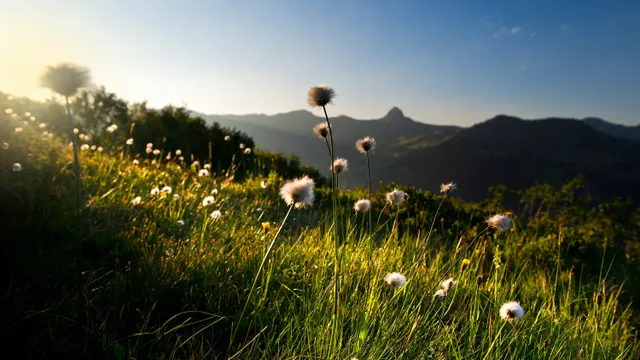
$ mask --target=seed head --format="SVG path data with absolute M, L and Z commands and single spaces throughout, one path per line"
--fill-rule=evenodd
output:
M 185 222 L 182 220 L 178 220 L 177 223 L 177 225 L 182 226 L 184 226 Z
M 244 154 L 246 155 L 250 155 L 252 151 L 252 149 L 251 148 L 247 148 L 244 150 Z
M 180 195 L 178 194 L 174 194 L 173 197 L 174 200 L 178 200 L 180 199 Z
M 183 152 L 179 149 L 178 148 L 175 152 L 176 157 L 177 156 L 180 156 L 182 153 Z
M 486 220 L 489 226 L 493 228 L 503 232 L 509 230 L 511 227 L 512 223 L 512 219 L 509 217 L 502 214 L 496 214 Z
M 132 165 L 138 165 L 139 164 L 139 160 L 135 159 L 134 159 L 132 163 L 134 164 Z
M 387 284 L 397 289 L 398 289 L 405 285 L 406 281 L 406 277 L 400 273 L 398 272 L 393 272 L 385 275 L 384 280 Z
M 371 208 L 371 201 L 366 199 L 359 199 L 354 205 L 354 209 L 356 213 L 369 211 Z
M 172 192 L 172 188 L 168 186 L 164 186 L 161 191 L 161 192 L 169 194 Z
M 267 188 L 268 184 L 269 183 L 265 180 L 264 179 L 261 183 L 261 187 L 264 189 Z
M 320 123 L 319 123 L 313 128 L 313 132 L 323 139 L 326 139 L 329 133 L 329 129 L 328 125 L 324 122 Z
M 402 205 L 403 202 L 409 199 L 409 195 L 403 191 L 396 189 L 394 189 L 394 190 L 386 194 L 386 199 L 389 204 L 398 206 Z
M 12 164 L 12 168 L 13 172 L 18 172 L 22 171 L 22 167 L 20 163 L 17 162 Z
M 133 145 L 134 141 L 133 138 L 129 138 L 128 140 L 127 138 L 126 145 Z
M 212 212 L 210 216 L 211 216 L 211 218 L 215 220 L 220 218 L 221 216 L 222 218 L 222 213 L 218 210 L 216 210 Z
M 244 143 L 240 143 L 239 146 L 240 149 L 245 149 L 246 145 Z
M 321 85 L 310 88 L 308 92 L 308 104 L 313 107 L 323 107 L 327 105 L 332 103 L 332 101 L 335 96 L 335 91 L 331 88 L 324 85 Z
M 73 131 L 74 134 L 79 134 L 79 129 L 78 128 L 74 128 Z
M 448 278 L 450 279 L 444 280 L 441 284 L 441 288 L 446 292 L 444 293 L 448 293 L 457 283 L 453 278 Z
M 63 96 L 68 97 L 74 96 L 80 88 L 86 87 L 90 80 L 89 70 L 72 64 L 60 64 L 56 66 L 48 66 L 45 71 L 41 79 L 41 86 L 48 88 L 57 93 Z
M 4 141 L 2 143 L 2 149 L 4 150 L 8 150 L 9 148 L 10 147 L 8 142 Z
M 151 195 L 155 195 L 159 194 L 160 190 L 158 187 L 155 188 L 151 190 Z
M 153 143 L 147 143 L 146 147 L 149 148 L 153 148 Z
M 156 156 L 160 154 L 160 150 L 159 149 L 155 149 L 154 151 L 153 149 L 153 155 L 157 155 Z
M 141 203 L 141 198 L 142 197 L 138 196 L 136 197 L 131 201 L 132 205 L 137 205 Z
M 285 183 L 280 190 L 280 195 L 287 205 L 292 206 L 292 205 L 297 209 L 303 209 L 313 205 L 315 197 L 313 189 L 314 189 L 314 181 L 306 175 L 304 177 L 292 180 Z
M 198 174 L 199 177 L 205 177 L 209 175 L 209 171 L 206 169 L 201 169 Z
M 455 183 L 451 182 L 446 184 L 441 184 L 440 192 L 446 195 L 455 190 L 457 190 L 457 186 Z
M 23 132 L 23 128 L 21 127 L 17 127 L 13 130 L 17 133 L 19 133 Z
M 148 155 L 149 154 L 153 152 L 153 149 L 148 147 L 147 147 L 145 151 Z
M 202 203 L 203 206 L 208 206 L 214 203 L 215 200 L 213 196 L 209 196 L 205 197 Z
M 228 135 L 224 136 L 224 141 L 228 141 L 232 138 Z
M 348 170 L 348 162 L 346 159 L 342 158 L 338 158 L 334 160 L 333 167 L 334 172 L 339 175 L 340 174 Z
M 502 319 L 507 321 L 520 318 L 524 316 L 524 311 L 518 302 L 508 302 L 503 305 L 500 310 L 500 315 Z
M 439 300 L 447 296 L 447 292 L 442 289 L 438 289 L 433 296 L 433 300 Z
M 367 154 L 375 149 L 376 143 L 375 139 L 371 137 L 365 137 L 356 141 L 356 146 L 357 150 L 363 154 Z

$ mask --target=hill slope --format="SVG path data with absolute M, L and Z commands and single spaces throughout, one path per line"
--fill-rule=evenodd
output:
M 632 126 L 628 126 L 617 124 L 611 123 L 599 118 L 591 117 L 583 119 L 585 123 L 597 130 L 608 135 L 620 138 L 623 138 L 640 142 L 640 125 Z

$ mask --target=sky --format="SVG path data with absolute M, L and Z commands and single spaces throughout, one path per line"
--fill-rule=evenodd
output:
M 279 113 L 306 108 L 306 93 L 311 86 L 325 84 L 334 88 L 338 96 L 329 112 L 366 120 L 382 117 L 394 105 L 414 120 L 437 124 L 471 125 L 501 113 L 527 118 L 597 116 L 612 122 L 631 125 L 640 124 L 640 0 L 511 0 L 331 1 L 278 0 L 142 1 L 75 1 L 0 0 L 0 91 L 44 100 L 52 95 L 37 85 L 45 66 L 67 61 L 91 68 L 92 81 L 132 103 L 145 100 L 152 106 L 176 105 L 209 114 Z

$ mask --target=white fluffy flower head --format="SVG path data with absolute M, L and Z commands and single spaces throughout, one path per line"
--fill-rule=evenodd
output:
M 398 272 L 393 272 L 385 275 L 384 280 L 387 284 L 397 289 L 398 289 L 404 286 L 406 282 L 406 277 L 402 274 Z
M 137 205 L 141 203 L 142 198 L 139 196 L 138 196 L 134 198 L 131 202 L 133 205 Z
M 201 169 L 200 171 L 199 169 L 198 176 L 201 177 L 205 177 L 209 175 L 209 171 L 206 169 Z
M 433 300 L 439 300 L 447 296 L 447 292 L 442 289 L 438 289 L 433 296 Z
M 453 191 L 457 190 L 457 186 L 455 183 L 451 182 L 450 182 L 446 184 L 441 184 L 440 191 L 442 193 L 446 195 Z
M 356 213 L 369 211 L 371 208 L 371 201 L 366 199 L 361 199 L 357 201 L 356 201 L 354 205 L 354 209 Z
M 222 218 L 222 213 L 218 210 L 216 210 L 211 213 L 211 218 L 215 220 L 220 218 L 221 216 Z
M 524 316 L 524 311 L 518 302 L 509 302 L 502 305 L 500 311 L 500 315 L 503 320 L 511 320 L 520 318 Z
M 156 187 L 152 189 L 150 193 L 151 195 L 155 195 L 159 194 L 160 190 L 158 187 Z
M 208 196 L 204 198 L 202 204 L 204 206 L 208 206 L 214 203 L 215 200 L 213 196 Z
M 161 190 L 162 193 L 166 193 L 168 194 L 172 193 L 172 188 L 168 186 L 164 186 Z
M 326 139 L 329 133 L 329 128 L 327 124 L 323 122 L 318 124 L 313 128 L 313 132 L 323 139 Z
M 500 231 L 506 231 L 510 229 L 512 224 L 512 219 L 509 217 L 505 215 L 501 214 L 497 214 L 487 219 L 487 222 L 489 226 Z
M 314 181 L 306 175 L 304 177 L 292 180 L 287 182 L 281 187 L 280 192 L 281 197 L 288 206 L 293 206 L 297 209 L 304 209 L 312 205 L 315 198 L 314 191 Z
M 333 167 L 334 172 L 339 175 L 340 174 L 348 170 L 348 162 L 346 159 L 342 158 L 338 158 L 334 160 Z
M 12 171 L 17 172 L 23 171 L 22 170 L 22 165 L 19 163 L 17 162 L 12 164 Z
M 403 191 L 396 189 L 394 189 L 394 190 L 386 194 L 386 199 L 389 204 L 399 206 L 403 204 L 403 202 L 408 200 L 409 199 L 409 195 Z
M 357 150 L 363 154 L 367 154 L 375 149 L 376 142 L 374 138 L 370 137 L 363 137 L 365 138 L 358 139 L 356 142 L 356 146 Z
M 441 288 L 447 293 L 458 283 L 452 278 L 448 278 L 450 279 L 444 280 L 441 284 Z

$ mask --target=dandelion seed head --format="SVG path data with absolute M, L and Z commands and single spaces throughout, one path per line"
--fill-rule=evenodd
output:
M 211 165 L 209 164 L 205 164 L 204 167 L 204 169 L 210 169 L 211 167 Z
M 89 70 L 73 64 L 64 63 L 54 66 L 48 66 L 41 78 L 41 86 L 48 88 L 62 96 L 69 97 L 74 96 L 80 88 L 86 87 L 89 83 L 90 79 Z
M 365 137 L 356 141 L 356 149 L 363 154 L 367 154 L 375 149 L 376 143 L 375 139 L 371 137 Z
M 153 151 L 153 149 L 151 148 L 146 148 L 145 151 L 147 154 L 151 154 Z
M 452 278 L 448 278 L 450 279 L 444 280 L 441 284 L 441 288 L 447 293 L 458 283 Z
M 509 217 L 505 215 L 501 214 L 497 214 L 492 216 L 486 220 L 488 224 L 490 227 L 498 230 L 503 232 L 509 230 L 511 227 L 512 223 L 512 219 Z
M 312 206 L 315 198 L 314 191 L 314 181 L 306 175 L 304 177 L 295 179 L 287 182 L 280 188 L 280 195 L 287 205 L 292 206 L 292 205 L 297 209 L 303 209 Z
M 30 121 L 35 121 L 36 119 L 36 117 L 35 116 L 31 116 L 30 119 Z
M 447 292 L 442 289 L 438 289 L 433 296 L 433 300 L 439 300 L 447 296 Z
M 219 190 L 214 188 L 213 190 L 212 188 L 211 194 L 216 195 L 219 193 Z
M 102 146 L 98 146 L 96 150 L 99 152 L 103 152 L 103 150 L 104 150 Z M 52 134 L 49 134 L 50 137 Z
M 500 309 L 500 315 L 503 320 L 509 320 L 516 319 L 520 318 L 524 316 L 524 310 L 518 302 L 508 302 L 503 305 Z
M 5 108 L 5 113 L 8 114 L 8 115 L 13 113 L 13 109 L 9 108 L 7 108 L 6 110 Z
M 214 203 L 215 201 L 214 197 L 212 196 L 208 196 L 203 199 L 202 205 L 206 207 Z
M 97 146 L 95 145 L 91 145 L 90 148 L 93 152 L 94 151 L 97 149 Z
M 329 133 L 329 129 L 328 125 L 324 122 L 320 123 L 319 123 L 313 128 L 313 132 L 323 139 L 327 139 Z
M 79 129 L 78 128 L 74 128 L 73 131 L 74 134 L 79 134 Z
M 31 113 L 29 112 L 25 112 L 24 115 L 26 117 L 30 117 L 31 115 Z
M 211 216 L 211 218 L 215 220 L 220 218 L 221 216 L 222 218 L 222 213 L 218 210 L 216 210 L 212 212 L 210 216 Z
M 332 103 L 332 101 L 335 96 L 335 91 L 331 88 L 324 85 L 320 85 L 311 88 L 308 92 L 308 104 L 313 107 L 323 107 Z
M 153 148 L 153 143 L 147 143 L 146 146 L 146 148 Z
M 18 172 L 22 171 L 22 165 L 20 163 L 16 162 L 12 164 L 12 171 L 14 172 Z
M 182 156 L 180 156 L 179 159 L 180 161 L 184 161 L 184 157 Z
M 37 126 L 42 129 L 46 127 L 48 125 L 45 123 L 41 123 Z
M 91 147 L 87 144 L 83 144 L 80 148 L 82 150 L 89 150 L 90 148 Z
M 402 274 L 398 272 L 393 272 L 385 275 L 384 280 L 387 284 L 397 289 L 398 289 L 404 286 L 406 282 L 406 277 Z
M 356 213 L 369 211 L 371 208 L 371 201 L 366 199 L 361 199 L 357 201 L 356 201 L 354 205 L 354 209 Z
M 453 191 L 457 190 L 458 189 L 456 184 L 452 182 L 450 182 L 446 184 L 441 184 L 440 191 L 442 193 L 446 195 Z
M 386 195 L 386 199 L 389 204 L 398 206 L 402 205 L 404 201 L 408 200 L 409 197 L 408 194 L 403 191 L 396 189 L 392 191 L 387 193 Z
M 245 149 L 246 145 L 244 143 L 240 143 L 239 146 L 240 149 Z
M 342 158 L 338 158 L 334 160 L 333 167 L 334 172 L 339 175 L 340 174 L 348 170 L 348 162 L 346 159 Z

